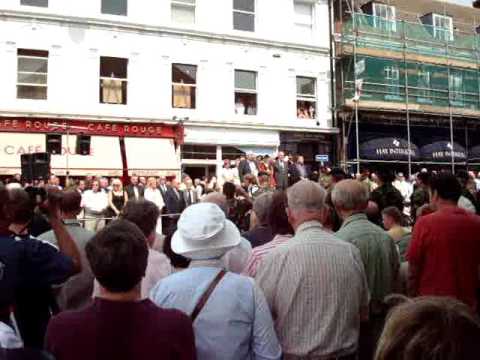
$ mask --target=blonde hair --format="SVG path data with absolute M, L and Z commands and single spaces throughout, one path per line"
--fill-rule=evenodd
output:
M 123 189 L 123 185 L 121 180 L 119 178 L 115 178 L 112 182 L 112 187 L 118 185 L 120 186 L 120 189 L 118 190 L 122 190 Z

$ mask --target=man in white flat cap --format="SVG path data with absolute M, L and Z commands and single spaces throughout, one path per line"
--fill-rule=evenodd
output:
M 253 279 L 230 272 L 225 272 L 222 257 L 225 253 L 239 245 L 241 241 L 240 232 L 231 221 L 227 220 L 225 214 L 218 205 L 211 203 L 200 203 L 188 207 L 180 217 L 177 230 L 172 239 L 172 251 L 191 259 L 189 268 L 161 280 L 153 289 L 150 296 L 153 302 L 163 308 L 176 308 L 190 315 L 193 322 L 196 341 L 197 359 L 208 360 L 279 359 L 282 355 L 281 348 L 275 333 L 271 314 L 262 291 L 257 287 Z

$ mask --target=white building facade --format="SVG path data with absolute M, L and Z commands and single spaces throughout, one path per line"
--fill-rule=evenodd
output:
M 127 165 L 131 173 L 159 175 L 178 172 L 182 169 L 196 176 L 214 174 L 224 158 L 251 151 L 261 155 L 273 154 L 280 149 L 303 154 L 310 160 L 318 153 L 333 155 L 336 130 L 332 123 L 329 45 L 329 10 L 327 0 L 85 0 L 1 0 L 0 9 L 0 175 L 18 172 L 20 165 L 19 154 L 46 150 L 52 152 L 52 171 L 62 175 L 69 171 L 70 175 L 120 175 Z

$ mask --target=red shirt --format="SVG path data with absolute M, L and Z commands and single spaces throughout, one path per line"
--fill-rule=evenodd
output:
M 420 218 L 414 228 L 412 239 L 407 255 L 408 262 L 417 267 L 417 295 L 424 296 L 448 296 L 456 298 L 475 308 L 477 303 L 475 293 L 479 284 L 478 273 L 480 262 L 480 217 L 469 213 L 462 209 L 451 206 Z
M 189 317 L 179 311 L 159 308 L 149 300 L 145 300 L 137 302 L 118 302 L 95 298 L 94 302 L 83 310 L 60 313 L 51 320 L 48 327 L 46 339 L 46 349 L 58 360 L 149 360 L 153 359 L 178 360 L 196 360 L 196 353 L 192 323 Z

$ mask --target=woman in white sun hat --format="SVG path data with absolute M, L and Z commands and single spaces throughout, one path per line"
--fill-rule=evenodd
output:
M 191 316 L 194 327 L 198 360 L 215 360 L 280 359 L 282 353 L 275 331 L 270 311 L 262 292 L 251 278 L 225 271 L 222 256 L 228 251 L 239 245 L 241 240 L 239 231 L 233 223 L 226 219 L 224 212 L 214 203 L 200 203 L 188 207 L 181 216 L 178 222 L 178 229 L 172 239 L 172 251 L 191 259 L 189 268 L 161 280 L 151 292 L 151 299 L 159 306 L 166 308 L 176 308 Z

